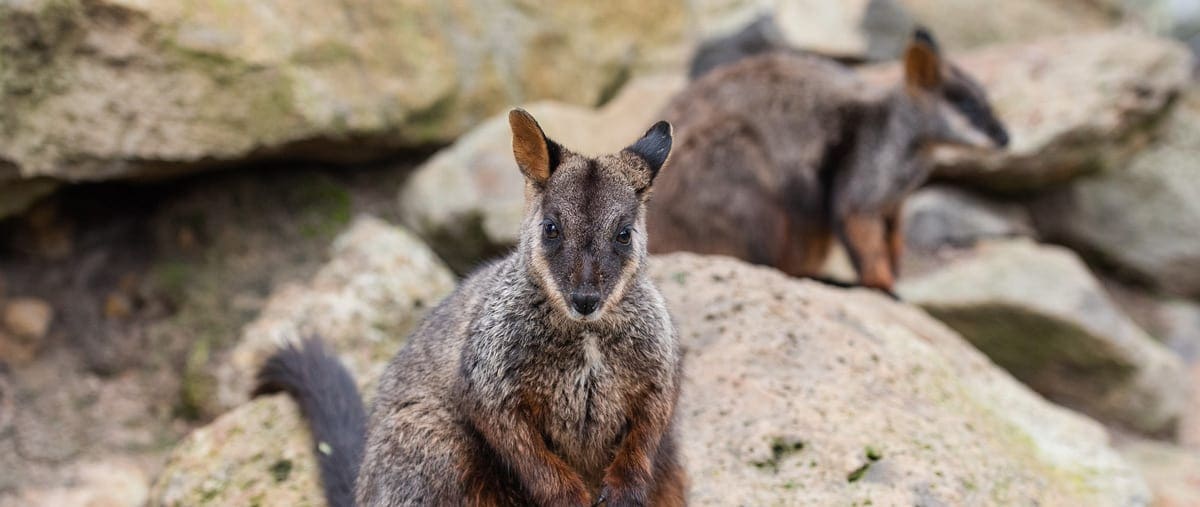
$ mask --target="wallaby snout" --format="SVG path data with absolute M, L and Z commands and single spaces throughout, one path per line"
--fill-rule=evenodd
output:
M 582 256 L 579 268 L 573 277 L 575 285 L 570 292 L 569 297 L 572 308 L 581 315 L 585 317 L 589 316 L 599 308 L 601 300 L 601 296 L 598 289 L 599 283 L 593 255 L 586 253 Z
M 593 290 L 586 290 L 571 293 L 571 303 L 575 311 L 584 316 L 590 315 L 599 307 L 600 299 L 599 293 Z

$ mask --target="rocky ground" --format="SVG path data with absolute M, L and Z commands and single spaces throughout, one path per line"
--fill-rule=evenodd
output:
M 247 174 L 221 174 L 196 180 L 144 186 L 96 185 L 76 188 L 40 205 L 34 213 L 5 224 L 4 256 L 0 262 L 4 322 L 0 338 L 0 505 L 87 505 L 91 499 L 113 498 L 94 505 L 137 505 L 169 452 L 176 441 L 220 412 L 213 381 L 240 329 L 258 315 L 274 289 L 306 280 L 329 258 L 330 241 L 360 212 L 394 216 L 390 188 L 400 183 L 410 164 L 401 161 L 387 168 L 352 171 L 315 167 L 297 171 L 278 167 Z
M 731 32 L 761 13 L 754 1 L 557 2 L 538 9 L 503 0 L 489 3 L 486 15 L 451 5 L 343 0 L 334 7 L 273 0 L 217 9 L 208 1 L 38 0 L 0 4 L 0 227 L 0 505 L 319 505 L 309 444 L 291 403 L 280 397 L 246 400 L 250 374 L 275 343 L 316 332 L 329 339 L 369 394 L 372 380 L 417 320 L 475 263 L 512 246 L 523 196 L 500 111 L 524 103 L 553 138 L 588 154 L 612 151 L 633 140 L 682 85 L 685 59 L 700 38 Z M 1194 161 L 1200 150 L 1200 91 L 1188 47 L 1153 33 L 1192 37 L 1193 22 L 1152 1 L 1084 0 L 943 1 L 939 0 L 803 1 L 775 6 L 784 43 L 859 63 L 863 78 L 882 86 L 897 80 L 896 56 L 916 21 L 931 27 L 958 64 L 981 80 L 1013 135 L 1005 153 L 939 151 L 936 181 L 914 194 L 905 211 L 907 252 L 896 303 L 867 291 L 835 289 L 727 259 L 674 255 L 656 258 L 651 271 L 672 307 L 686 347 L 687 372 L 680 414 L 693 503 L 700 505 L 1200 505 L 1200 191 Z M 828 274 L 846 276 L 845 258 L 834 256 Z

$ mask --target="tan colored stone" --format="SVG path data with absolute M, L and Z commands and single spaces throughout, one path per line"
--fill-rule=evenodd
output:
M 27 178 L 42 176 L 68 180 L 95 180 L 188 172 L 214 167 L 225 161 L 284 155 L 350 162 L 403 148 L 448 140 L 507 105 L 537 99 L 556 99 L 575 104 L 595 104 L 638 68 L 662 60 L 684 40 L 687 17 L 676 0 L 621 0 L 601 2 L 526 2 L 501 0 L 484 3 L 266 0 L 251 2 L 108 0 L 33 0 L 0 3 L 0 46 L 6 49 L 0 68 L 0 92 L 5 100 L 0 119 L 6 138 L 0 149 L 0 164 Z
M 1096 423 L 1048 403 L 1005 374 L 959 336 L 921 312 L 866 290 L 847 291 L 789 278 L 771 269 L 750 266 L 726 258 L 677 254 L 656 258 L 650 269 L 675 318 L 687 356 L 680 415 L 684 455 L 692 481 L 692 505 L 1087 505 L 1143 505 L 1148 496 L 1141 478 L 1108 447 L 1105 431 Z
M 0 363 L 5 363 L 11 365 L 22 365 L 28 363 L 36 356 L 38 349 L 39 342 L 32 342 L 26 339 L 19 339 L 11 335 L 4 331 L 0 330 Z
M 1001 43 L 1028 42 L 1044 38 L 1106 30 L 1116 26 L 1121 17 L 1120 0 L 1006 0 L 999 2 L 991 0 L 899 0 L 914 18 L 934 32 L 942 46 L 953 49 L 968 49 Z
M 1107 434 L 1098 424 L 1045 401 L 1001 371 L 956 334 L 919 311 L 867 291 L 846 291 L 789 278 L 775 271 L 724 258 L 678 254 L 652 259 L 648 270 L 659 285 L 676 320 L 686 356 L 683 393 L 678 410 L 682 456 L 690 475 L 689 505 L 1068 505 L 1145 506 L 1151 497 L 1144 481 L 1108 444 Z M 310 442 L 293 402 L 280 395 L 248 402 L 191 435 L 176 448 L 151 494 L 151 505 L 246 505 L 263 498 L 282 505 L 318 505 L 322 504 Z M 359 368 L 360 380 L 372 377 Z
M 119 292 L 113 292 L 106 296 L 104 302 L 104 316 L 111 319 L 127 319 L 132 313 L 132 303 L 126 295 Z
M 70 484 L 47 489 L 30 489 L 21 493 L 21 500 L 25 505 L 42 506 L 115 507 L 138 507 L 146 505 L 149 493 L 150 479 L 134 464 L 119 460 L 89 462 L 74 466 L 68 471 L 73 477 Z
M 229 408 L 245 402 L 253 386 L 253 377 L 264 359 L 285 342 L 319 335 L 356 371 L 377 373 L 423 316 L 453 289 L 455 280 L 434 253 L 410 233 L 374 217 L 360 217 L 334 241 L 330 261 L 306 284 L 285 286 L 273 294 L 256 320 L 243 329 L 240 341 L 216 370 L 217 385 L 216 405 Z
M 283 505 L 299 507 L 321 507 L 325 505 L 321 491 L 309 435 L 293 402 L 283 394 L 259 399 L 241 406 L 218 418 L 207 426 L 195 431 L 176 447 L 150 492 L 151 505 L 166 507 L 190 507 L 246 505 Z
M 47 302 L 34 298 L 19 298 L 10 300 L 5 304 L 3 318 L 5 327 L 14 335 L 28 341 L 37 341 L 45 336 L 53 319 L 54 311 Z
M 1185 411 L 1179 427 L 1178 440 L 1181 444 L 1200 452 L 1200 362 L 1190 366 L 1190 378 L 1191 396 Z

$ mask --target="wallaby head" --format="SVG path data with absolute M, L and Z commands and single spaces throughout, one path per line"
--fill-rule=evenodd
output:
M 617 153 L 592 158 L 576 154 L 548 138 L 533 117 L 523 110 L 515 109 L 509 115 L 515 160 L 526 180 L 526 203 L 520 249 L 527 258 L 531 274 L 555 307 L 571 320 L 592 322 L 601 320 L 608 309 L 623 299 L 628 282 L 639 272 L 646 255 L 645 207 L 653 180 L 667 160 L 672 145 L 672 128 L 668 122 L 659 122 L 649 129 L 641 139 Z
M 905 89 L 919 112 L 924 136 L 928 142 L 961 145 L 982 148 L 1002 148 L 1008 145 L 1009 138 L 1005 127 L 993 112 L 983 88 L 965 72 L 943 57 L 937 43 L 927 29 L 917 28 L 904 55 Z

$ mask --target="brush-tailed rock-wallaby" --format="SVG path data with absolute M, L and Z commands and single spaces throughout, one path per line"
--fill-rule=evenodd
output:
M 944 58 L 930 33 L 917 29 L 904 55 L 904 80 L 888 91 L 869 88 L 852 70 L 831 60 L 792 52 L 778 52 L 752 57 L 715 69 L 691 84 L 667 106 L 664 116 L 677 127 L 672 170 L 660 178 L 648 217 L 651 252 L 685 251 L 733 256 L 758 264 L 773 266 L 795 276 L 814 276 L 825 261 L 834 233 L 843 241 L 863 285 L 891 292 L 903 244 L 899 219 L 903 200 L 929 177 L 929 150 L 941 143 L 1000 149 L 1008 144 L 1006 129 L 993 113 L 983 89 L 972 78 Z
M 515 160 L 526 180 L 526 207 L 518 246 L 512 254 L 478 269 L 428 315 L 383 372 L 368 420 L 364 421 L 358 393 L 342 366 L 315 342 L 278 351 L 260 371 L 258 393 L 286 391 L 296 398 L 310 425 L 328 499 L 333 506 L 458 505 L 501 506 L 684 505 L 685 475 L 676 455 L 674 411 L 680 388 L 681 351 L 662 296 L 645 274 L 647 239 L 644 217 L 651 186 L 672 149 L 671 125 L 661 121 L 639 140 L 619 153 L 592 158 L 579 155 L 548 139 L 532 116 L 519 109 L 509 114 Z

